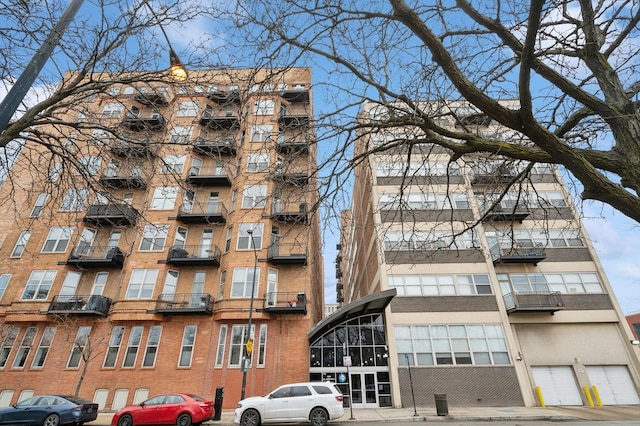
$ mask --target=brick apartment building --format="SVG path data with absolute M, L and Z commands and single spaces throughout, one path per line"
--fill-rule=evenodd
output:
M 350 386 L 355 407 L 397 406 L 419 406 L 433 406 L 437 395 L 444 395 L 453 406 L 528 406 L 545 405 L 639 404 L 640 370 L 638 346 L 632 345 L 632 334 L 556 167 L 536 163 L 527 171 L 528 163 L 478 156 L 452 160 L 446 149 L 426 143 L 383 149 L 385 143 L 421 137 L 413 128 L 400 128 L 363 133 L 356 142 L 355 157 L 368 149 L 379 149 L 357 165 L 351 211 L 345 212 L 336 266 L 338 301 L 344 305 L 311 331 L 311 373 Z M 490 119 L 462 103 L 453 102 L 439 110 L 439 125 L 454 131 L 477 132 L 497 138 L 512 136 Z M 361 114 L 362 123 L 385 119 L 386 108 L 367 102 Z M 346 377 L 345 354 L 351 363 Z M 504 191 L 507 182 L 519 183 Z M 424 105 L 426 110 L 435 110 L 435 105 Z
M 309 379 L 307 331 L 323 317 L 323 277 L 319 220 L 312 207 L 317 206 L 316 155 L 312 125 L 313 111 L 310 68 L 285 70 L 217 70 L 192 72 L 185 83 L 163 83 L 157 78 L 145 83 L 116 84 L 71 106 L 61 119 L 77 124 L 76 130 L 58 133 L 52 149 L 63 150 L 73 163 L 61 163 L 46 149 L 28 141 L 0 195 L 4 205 L 0 242 L 0 405 L 7 405 L 35 393 L 75 393 L 99 403 L 102 410 L 114 410 L 166 391 L 190 392 L 212 399 L 217 388 L 224 387 L 224 408 L 235 408 L 246 377 L 246 396 L 263 394 L 282 383 Z M 243 363 L 250 320 L 253 341 L 250 362 Z M 35 129 L 42 134 L 57 135 L 58 127 Z

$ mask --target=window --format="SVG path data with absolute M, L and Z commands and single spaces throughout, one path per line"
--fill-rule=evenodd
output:
M 422 295 L 426 296 L 447 295 L 463 295 L 492 294 L 489 278 L 487 274 L 463 275 L 449 275 L 443 274 L 437 275 L 389 275 L 389 286 L 396 289 L 399 296 L 417 296 Z
M 215 364 L 215 367 L 222 367 L 223 363 L 225 348 L 226 339 L 227 331 L 227 325 L 221 325 L 220 328 L 218 343 L 217 348 L 217 352 Z
M 160 251 L 164 250 L 164 247 L 167 236 L 168 235 L 169 225 L 146 225 L 144 229 L 143 234 L 141 241 L 139 251 Z
M 21 232 L 19 236 L 13 249 L 10 257 L 15 258 L 20 258 L 24 252 L 31 235 L 31 231 L 26 230 Z
M 40 216 L 41 213 L 44 208 L 45 205 L 48 197 L 48 193 L 40 193 L 35 203 L 30 214 L 30 217 L 36 217 Z
M 179 117 L 196 116 L 198 109 L 198 102 L 194 101 L 180 101 L 178 104 L 178 109 L 177 116 Z
M 26 330 L 19 347 L 16 356 L 12 365 L 12 369 L 19 369 L 24 367 L 27 358 L 31 350 L 36 335 L 38 331 L 38 327 L 28 327 Z
M 151 326 L 147 339 L 144 357 L 142 365 L 143 368 L 147 368 L 154 367 L 157 354 L 159 346 L 162 330 L 162 326 Z
M 273 115 L 275 107 L 275 101 L 271 99 L 259 99 L 254 102 L 254 114 L 259 115 Z
M 63 169 L 63 165 L 59 162 L 55 162 L 51 168 L 47 180 L 50 182 L 56 182 L 60 177 L 62 173 Z
M 75 174 L 82 174 L 87 173 L 88 175 L 95 176 L 98 172 L 100 168 L 102 161 L 102 157 L 92 156 L 83 156 L 80 161 L 83 169 L 78 170 Z
M 273 126 L 266 124 L 262 124 L 260 125 L 256 125 L 252 126 L 251 137 L 251 142 L 263 142 L 267 140 L 271 135 L 273 131 Z
M 165 296 L 171 296 L 175 294 L 178 282 L 178 278 L 179 272 L 170 270 L 166 273 L 164 285 L 162 292 L 163 300 Z M 170 301 L 172 299 L 165 299 Z
M 257 365 L 264 367 L 265 363 L 266 353 L 267 326 L 267 325 L 263 323 L 260 327 L 260 332 L 258 346 L 258 354 Z
M 270 158 L 269 153 L 250 153 L 248 157 L 247 166 L 247 172 L 261 172 L 268 171 L 269 167 L 269 162 Z
M 253 286 L 254 297 L 257 297 L 259 285 L 260 268 L 255 268 L 256 275 L 254 278 L 254 267 L 236 267 L 233 271 L 233 275 L 231 293 L 232 298 L 251 298 L 251 290 Z
M 67 247 L 74 230 L 74 227 L 63 227 L 55 226 L 50 229 L 49 233 L 42 249 L 42 253 L 66 252 Z
M 56 270 L 35 270 L 32 271 L 28 280 L 21 298 L 21 300 L 46 300 L 56 275 Z
M 164 186 L 162 187 L 157 187 L 154 189 L 154 193 L 150 208 L 152 210 L 174 210 L 175 204 L 177 197 L 178 187 L 172 186 Z
M 233 325 L 232 328 L 231 342 L 229 356 L 229 366 L 234 366 L 239 367 L 242 359 L 244 359 L 245 355 L 244 349 L 247 338 L 248 325 Z M 251 336 L 255 335 L 254 334 L 255 327 L 256 326 L 252 325 L 251 330 Z M 256 352 L 253 350 L 252 354 Z
M 237 195 L 238 194 L 237 189 L 233 189 L 231 196 L 230 209 L 230 211 L 234 211 L 236 209 Z
M 59 209 L 61 211 L 79 211 L 84 210 L 85 204 L 88 198 L 88 189 L 84 188 L 82 189 L 70 188 L 66 190 L 66 191 Z
M 262 248 L 263 224 L 257 223 L 245 223 L 239 225 L 238 237 L 237 250 L 252 250 L 254 249 L 258 250 Z M 252 236 L 247 232 L 252 229 Z
M 82 359 L 82 355 L 85 347 L 89 338 L 89 335 L 91 330 L 91 326 L 80 326 L 74 340 L 72 350 L 67 364 L 67 368 L 78 368 Z
M 574 273 L 568 272 L 566 273 L 524 274 L 498 274 L 497 277 L 501 287 L 503 294 L 516 293 L 541 292 L 556 291 L 564 294 L 575 293 L 583 293 L 600 294 L 604 292 L 603 288 L 598 276 L 595 272 Z
M 179 144 L 185 144 L 189 142 L 191 138 L 192 130 L 192 126 L 174 126 L 172 129 L 170 139 L 170 143 Z
M 220 274 L 220 278 L 217 299 L 219 300 L 223 299 L 224 290 L 226 278 L 226 270 L 222 270 Z
M 153 295 L 154 288 L 158 273 L 158 269 L 134 269 L 131 275 L 126 295 L 126 299 L 150 299 Z
M 475 324 L 473 325 L 412 325 L 394 326 L 398 359 L 407 360 L 412 365 L 498 365 L 510 363 L 506 342 L 501 325 L 493 324 Z
M 131 328 L 131 329 L 123 363 L 123 368 L 129 368 L 134 367 L 141 341 L 143 331 L 144 327 L 140 326 L 135 326 Z
M 192 357 L 195 344 L 195 340 L 197 328 L 197 326 L 193 325 L 185 326 L 182 342 L 179 360 L 178 367 L 189 367 L 191 364 Z
M 460 209 L 469 209 L 469 203 L 466 194 L 460 193 L 437 194 L 429 193 L 405 193 L 401 194 L 381 194 L 379 198 L 380 210 L 396 210 L 400 209 L 423 210 Z
M 9 326 L 7 330 L 0 347 L 0 368 L 4 368 L 6 365 L 9 356 L 16 339 L 20 330 L 20 327 Z
M 174 240 L 174 246 L 177 247 L 184 247 L 186 242 L 188 231 L 188 229 L 184 227 L 177 227 L 177 228 Z
M 170 173 L 180 174 L 183 172 L 186 159 L 186 155 L 168 155 L 163 158 L 163 162 L 161 170 L 162 174 L 172 174 Z
M 117 326 L 113 327 L 103 365 L 104 368 L 114 368 L 116 364 L 117 359 L 125 330 L 125 326 Z
M 31 369 L 36 369 L 43 368 L 46 360 L 47 355 L 52 344 L 54 336 L 56 331 L 56 327 L 46 327 L 42 335 L 35 355 L 31 365 Z
M 75 294 L 78 285 L 82 274 L 74 271 L 67 271 L 59 295 L 62 296 L 71 296 Z
M 110 102 L 112 103 L 106 103 L 103 109 L 101 117 L 104 118 L 116 118 L 120 116 L 120 114 L 124 107 L 124 105 L 120 103 Z
M 479 247 L 479 243 L 477 242 L 473 231 L 466 231 L 454 237 L 451 233 L 439 231 L 431 232 L 386 232 L 384 236 L 384 250 L 438 250 L 447 249 L 451 250 L 477 248 Z
M 232 227 L 228 227 L 230 228 L 227 228 L 225 240 L 225 253 L 229 252 L 232 238 Z
M 265 207 L 266 203 L 267 185 L 251 185 L 244 187 L 243 194 L 242 208 L 258 208 Z
M 12 276 L 11 274 L 0 274 L 0 299 L 2 299 L 2 297 L 5 291 Z
M 91 292 L 92 295 L 102 295 L 107 282 L 108 276 L 108 272 L 98 272 L 95 277 L 94 283 Z

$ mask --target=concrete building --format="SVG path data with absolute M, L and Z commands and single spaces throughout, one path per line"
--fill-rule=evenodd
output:
M 632 335 L 558 171 L 552 166 L 477 156 L 452 159 L 446 149 L 426 143 L 407 145 L 407 139 L 417 141 L 421 134 L 410 128 L 387 130 L 382 126 L 358 136 L 354 156 L 377 147 L 376 153 L 362 158 L 355 172 L 351 212 L 345 212 L 337 264 L 337 297 L 343 306 L 311 331 L 311 375 L 338 380 L 357 407 L 399 406 L 433 406 L 437 399 L 459 406 L 527 406 L 546 405 L 639 404 L 640 368 L 637 346 L 631 345 Z M 516 136 L 462 102 L 440 106 L 434 103 L 422 106 L 439 113 L 438 124 L 453 131 L 463 129 L 499 138 Z M 368 102 L 360 113 L 363 124 L 385 118 L 386 109 Z M 517 182 L 506 192 L 505 184 Z M 395 141 L 404 141 L 399 147 L 392 147 Z
M 628 323 L 632 330 L 634 336 L 636 340 L 640 339 L 640 312 L 635 312 L 628 314 L 626 317 Z
M 319 220 L 312 207 L 317 204 L 316 155 L 313 127 L 312 75 L 309 67 L 286 70 L 219 70 L 192 72 L 187 82 L 171 84 L 151 75 L 142 84 L 134 74 L 129 85 L 116 84 L 69 107 L 62 119 L 77 124 L 75 132 L 54 127 L 36 130 L 52 136 L 53 146 L 73 160 L 63 165 L 44 148 L 30 142 L 16 161 L 10 179 L 2 188 L 3 209 L 0 260 L 0 405 L 7 405 L 34 393 L 75 393 L 99 403 L 102 409 L 113 410 L 165 391 L 191 392 L 213 400 L 217 388 L 224 387 L 224 408 L 234 408 L 246 386 L 246 396 L 260 395 L 285 382 L 308 380 L 308 330 L 323 317 L 323 275 Z

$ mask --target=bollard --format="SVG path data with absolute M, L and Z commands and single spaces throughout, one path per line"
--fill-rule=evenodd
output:
M 217 421 L 221 420 L 222 408 L 223 399 L 224 391 L 224 387 L 217 387 L 216 390 L 214 402 L 214 411 L 215 409 L 213 420 Z
M 445 394 L 434 394 L 436 409 L 437 416 L 447 416 L 448 414 L 447 395 Z

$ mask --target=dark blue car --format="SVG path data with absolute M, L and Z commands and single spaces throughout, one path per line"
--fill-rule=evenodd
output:
M 98 404 L 75 396 L 65 395 L 38 395 L 24 400 L 9 407 L 0 408 L 0 425 L 22 425 L 47 426 L 78 425 L 95 420 L 98 414 Z

